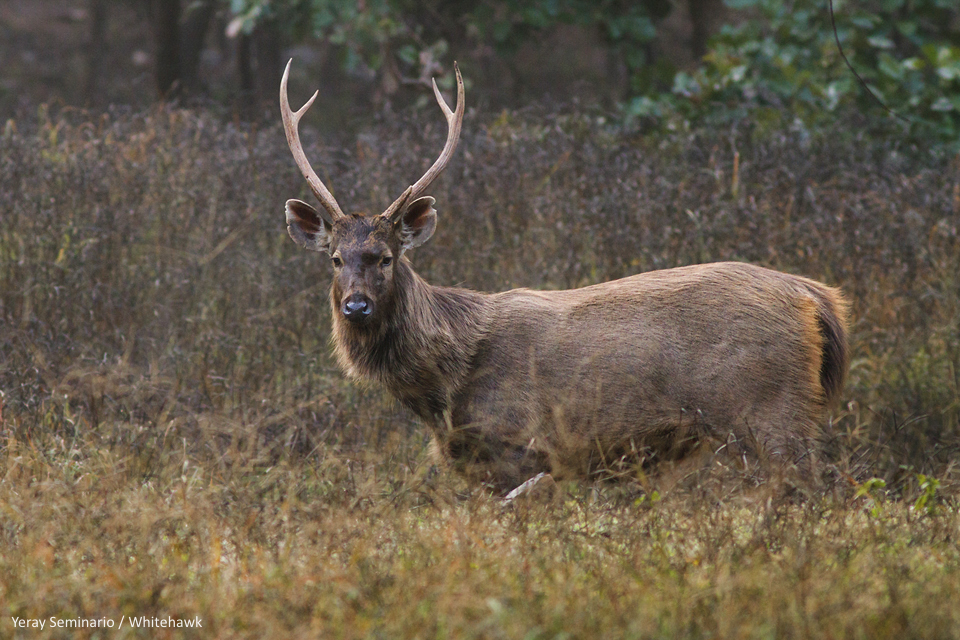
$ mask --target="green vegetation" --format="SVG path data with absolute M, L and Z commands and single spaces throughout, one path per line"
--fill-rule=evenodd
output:
M 715 38 L 701 68 L 693 74 L 679 73 L 674 80 L 674 92 L 701 106 L 691 110 L 702 117 L 716 117 L 715 108 L 721 104 L 721 118 L 746 111 L 760 117 L 777 118 L 783 107 L 808 125 L 836 117 L 837 112 L 854 111 L 872 116 L 860 128 L 887 128 L 900 135 L 911 133 L 928 143 L 934 139 L 957 146 L 960 135 L 960 38 L 955 5 L 949 0 L 886 0 L 874 2 L 836 2 L 837 35 L 833 31 L 826 3 L 820 0 L 726 0 L 730 7 L 754 11 L 757 18 L 724 27 Z M 871 96 L 841 59 L 837 37 L 855 70 L 870 87 Z M 899 113 L 903 121 L 896 121 L 876 100 Z
M 441 220 L 435 238 L 411 257 L 429 281 L 497 291 L 515 286 L 573 287 L 646 270 L 725 258 L 755 262 L 840 285 L 853 302 L 853 363 L 845 397 L 829 423 L 831 485 L 821 494 L 790 498 L 741 470 L 705 470 L 673 485 L 642 475 L 619 484 L 570 483 L 558 504 L 504 511 L 495 500 L 431 465 L 422 428 L 380 391 L 345 381 L 329 355 L 326 262 L 296 248 L 284 234 L 282 202 L 307 195 L 278 127 L 239 126 L 193 112 L 159 107 L 139 115 L 62 113 L 7 124 L 0 147 L 0 637 L 96 637 L 96 632 L 12 630 L 10 618 L 201 617 L 204 637 L 376 637 L 380 638 L 801 637 L 886 638 L 958 636 L 960 490 L 955 463 L 960 447 L 960 167 L 956 159 L 850 131 L 843 123 L 808 130 L 759 122 L 643 136 L 585 112 L 469 114 L 456 161 L 435 186 Z M 306 151 L 346 209 L 381 210 L 442 147 L 442 128 L 424 126 L 434 109 L 387 118 L 356 139 L 322 141 L 305 132 Z M 156 637 L 157 630 L 129 631 L 133 637 Z
M 788 125 L 812 127 L 844 115 L 857 118 L 857 128 L 908 136 L 925 145 L 934 142 L 960 149 L 960 20 L 954 0 L 873 0 L 835 3 L 836 36 L 827 0 L 724 0 L 726 21 L 707 43 L 707 51 L 692 69 L 681 69 L 653 51 L 659 23 L 672 11 L 669 3 L 658 0 L 640 2 L 565 0 L 535 3 L 514 0 L 411 3 L 406 0 L 380 0 L 358 4 L 350 0 L 232 0 L 236 26 L 250 31 L 262 21 L 275 21 L 287 27 L 293 38 L 316 37 L 338 46 L 345 68 L 363 67 L 383 74 L 387 84 L 397 85 L 400 77 L 429 77 L 450 54 L 458 56 L 470 76 L 471 50 L 487 49 L 506 60 L 519 46 L 567 24 L 596 34 L 610 56 L 625 66 L 629 79 L 622 115 L 676 128 L 694 122 L 729 123 L 753 118 L 777 128 Z M 838 40 L 857 72 L 869 86 L 869 92 L 842 61 Z M 719 11 L 705 0 L 691 0 L 703 14 Z M 883 105 L 901 114 L 898 121 Z
M 276 21 L 289 30 L 293 38 L 316 37 L 340 46 L 344 65 L 351 70 L 362 64 L 375 70 L 402 65 L 410 75 L 417 76 L 425 64 L 424 53 L 432 63 L 452 47 L 462 52 L 469 46 L 489 46 L 500 56 L 508 56 L 533 38 L 541 37 L 559 25 L 571 25 L 600 32 L 604 44 L 620 54 L 636 81 L 649 75 L 648 65 L 652 60 L 648 49 L 656 34 L 656 23 L 670 12 L 667 0 L 551 0 L 547 2 L 446 0 L 415 2 L 408 0 L 374 0 L 362 3 L 337 0 L 230 0 L 235 28 L 250 32 L 261 22 Z

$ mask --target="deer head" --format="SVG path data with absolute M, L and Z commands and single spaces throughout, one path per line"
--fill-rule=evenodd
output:
M 457 111 L 451 111 L 433 82 L 434 93 L 448 123 L 448 133 L 445 146 L 437 160 L 417 182 L 409 187 L 381 214 L 371 217 L 359 214 L 345 215 L 332 195 L 319 178 L 306 158 L 299 136 L 298 123 L 319 94 L 318 90 L 299 111 L 293 112 L 290 107 L 287 88 L 291 60 L 286 67 L 281 81 L 280 104 L 287 141 L 296 163 L 322 207 L 318 209 L 300 200 L 287 200 L 285 209 L 289 235 L 300 246 L 308 250 L 328 252 L 335 272 L 332 293 L 338 311 L 344 319 L 357 326 L 377 324 L 383 309 L 393 296 L 397 269 L 406 251 L 427 241 L 435 232 L 437 217 L 434 198 L 423 194 L 449 162 L 458 143 L 464 112 L 464 87 L 458 67 L 454 64 L 457 81 Z

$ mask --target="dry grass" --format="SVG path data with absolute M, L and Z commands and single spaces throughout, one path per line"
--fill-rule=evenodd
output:
M 204 636 L 429 638 L 758 637 L 960 637 L 960 570 L 957 456 L 960 445 L 960 164 L 833 130 L 809 139 L 798 133 L 702 132 L 650 140 L 600 124 L 590 115 L 505 114 L 495 119 L 469 117 L 459 159 L 435 189 L 442 220 L 436 238 L 413 257 L 419 271 L 432 282 L 486 289 L 577 286 L 642 270 L 712 260 L 741 258 L 842 285 L 855 303 L 854 358 L 846 398 L 831 420 L 834 488 L 799 500 L 708 473 L 669 489 L 648 478 L 614 485 L 566 484 L 560 503 L 509 510 L 428 463 L 422 430 L 387 397 L 345 382 L 329 356 L 326 263 L 296 249 L 282 228 L 282 201 L 305 193 L 279 130 L 242 128 L 189 112 L 157 110 L 141 115 L 67 113 L 10 126 L 0 142 L 0 613 L 0 637 L 96 637 L 90 630 L 15 631 L 10 618 L 201 617 Z M 379 209 L 431 161 L 443 134 L 430 111 L 417 121 L 388 121 L 340 147 L 307 147 L 347 208 Z M 196 637 L 199 632 L 127 629 L 133 637 Z
M 960 553 L 955 542 L 960 519 L 954 506 L 929 515 L 902 502 L 884 502 L 874 515 L 856 502 L 774 506 L 739 497 L 717 502 L 682 499 L 634 503 L 575 487 L 562 505 L 508 513 L 483 494 L 459 498 L 444 485 L 427 488 L 395 461 L 359 460 L 329 451 L 306 464 L 284 464 L 258 471 L 219 473 L 170 460 L 165 474 L 146 480 L 109 454 L 90 458 L 68 470 L 59 462 L 69 457 L 22 447 L 10 452 L 3 489 L 8 521 L 0 570 L 6 616 L 31 617 L 168 616 L 204 620 L 204 635 L 220 637 L 548 638 L 563 637 L 847 637 L 856 638 L 957 637 L 960 615 L 950 604 L 960 597 Z

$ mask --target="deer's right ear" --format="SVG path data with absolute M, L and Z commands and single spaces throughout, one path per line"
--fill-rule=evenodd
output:
M 401 245 L 401 252 L 425 243 L 434 233 L 437 223 L 437 213 L 433 206 L 435 199 L 429 196 L 424 196 L 407 205 L 398 222 Z
M 310 205 L 300 200 L 291 199 L 286 202 L 285 209 L 285 215 L 289 234 L 296 244 L 303 248 L 314 251 L 325 251 L 329 253 L 331 239 L 332 227 L 327 221 L 323 219 L 317 210 Z

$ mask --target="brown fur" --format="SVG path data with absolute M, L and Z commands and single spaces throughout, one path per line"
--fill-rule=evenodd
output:
M 543 470 L 557 477 L 584 476 L 626 458 L 641 462 L 681 458 L 702 438 L 739 442 L 743 450 L 790 462 L 815 461 L 824 406 L 839 393 L 847 364 L 846 309 L 838 291 L 811 280 L 741 263 L 719 263 L 652 272 L 571 291 L 537 291 L 521 289 L 495 294 L 431 286 L 416 275 L 405 258 L 395 262 L 389 292 L 377 296 L 378 321 L 357 328 L 338 312 L 344 292 L 337 278 L 331 290 L 336 351 L 342 366 L 355 377 L 379 381 L 433 430 L 436 451 L 466 475 L 504 492 Z

